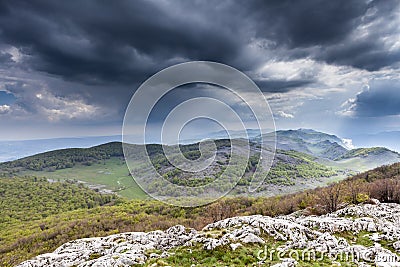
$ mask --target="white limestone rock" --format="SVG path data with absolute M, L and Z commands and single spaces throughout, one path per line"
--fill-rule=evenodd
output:
M 142 264 L 151 258 L 166 258 L 172 255 L 171 249 L 184 246 L 190 250 L 193 245 L 201 246 L 206 250 L 213 250 L 220 246 L 229 246 L 233 251 L 247 243 L 265 244 L 263 237 L 268 236 L 286 243 L 278 250 L 287 251 L 294 249 L 305 249 L 331 253 L 331 255 L 338 255 L 342 253 L 355 253 L 359 255 L 368 255 L 369 259 L 358 259 L 358 266 L 371 266 L 371 262 L 377 266 L 400 266 L 399 255 L 379 245 L 380 241 L 388 241 L 396 251 L 400 252 L 400 205 L 375 202 L 375 204 L 352 205 L 333 213 L 321 216 L 303 216 L 299 214 L 294 215 L 280 216 L 275 218 L 259 215 L 235 217 L 219 221 L 208 225 L 201 231 L 186 228 L 180 225 L 172 227 L 165 231 L 121 233 L 104 237 L 88 238 L 72 241 L 64 244 L 51 253 L 40 255 L 17 266 L 21 267 L 70 266 L 84 267 L 89 266 L 131 266 L 135 264 Z M 362 231 L 368 232 L 366 236 L 376 243 L 373 247 L 367 247 L 355 244 L 353 240 L 348 240 L 338 237 L 343 232 L 352 232 L 356 234 Z M 296 266 L 297 262 L 291 259 L 285 259 L 280 263 L 273 266 Z M 147 253 L 155 249 L 161 251 L 158 253 Z
M 239 248 L 244 246 L 240 243 L 231 243 L 230 246 L 233 251 L 234 251 Z
M 282 259 L 282 262 L 277 264 L 272 265 L 271 267 L 294 267 L 298 265 L 297 261 L 291 258 L 284 258 L 286 259 Z

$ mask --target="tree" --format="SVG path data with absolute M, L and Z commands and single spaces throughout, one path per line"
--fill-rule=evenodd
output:
M 342 184 L 340 183 L 334 183 L 325 188 L 320 191 L 319 195 L 320 203 L 325 209 L 325 211 L 329 213 L 334 212 L 338 209 L 339 203 L 341 203 L 342 197 Z

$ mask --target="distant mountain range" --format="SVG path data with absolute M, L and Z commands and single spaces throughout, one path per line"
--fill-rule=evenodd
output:
M 262 169 L 266 179 L 257 194 L 269 194 L 288 193 L 324 185 L 330 182 L 343 179 L 350 175 L 384 165 L 400 162 L 400 154 L 383 147 L 361 148 L 352 149 L 349 142 L 336 136 L 308 129 L 276 131 L 277 147 L 273 164 L 270 171 Z M 124 160 L 121 143 L 117 141 L 89 148 L 56 150 L 5 163 L 0 164 L 0 175 L 32 175 L 55 180 L 75 179 L 93 185 L 100 185 L 100 188 L 117 192 L 122 195 L 134 198 L 144 194 L 132 180 Z M 167 159 L 160 144 L 147 145 L 147 149 L 151 150 L 151 159 L 158 172 L 168 180 L 179 185 L 198 186 L 213 180 L 220 175 L 229 163 L 230 143 L 227 139 L 216 139 L 217 148 L 216 159 L 210 167 L 200 173 L 187 173 L 175 168 Z M 245 175 L 240 180 L 237 187 L 231 194 L 240 194 L 245 193 L 250 183 L 257 159 L 260 153 L 260 144 L 261 136 L 252 131 L 250 156 Z M 76 145 L 88 145 L 117 137 L 107 137 L 83 139 L 57 139 L 59 146 L 65 142 L 74 141 Z M 196 159 L 200 154 L 198 143 L 181 145 L 181 150 L 187 158 Z M 141 149 L 131 151 L 134 156 L 132 165 L 143 166 L 144 155 Z M 150 178 L 145 182 L 152 184 L 153 175 L 145 174 L 146 168 L 134 168 L 137 175 Z M 162 190 L 167 192 L 168 188 L 158 186 L 155 190 Z M 54 140 L 49 140 L 47 145 L 58 145 Z M 213 136 L 224 136 L 218 132 Z M 246 158 L 246 154 L 240 155 L 241 158 Z M 19 149 L 24 150 L 22 142 Z M 144 145 L 135 145 L 135 149 Z M 266 134 L 266 138 L 270 137 L 271 133 Z
M 334 135 L 316 131 L 311 129 L 299 129 L 297 130 L 280 130 L 275 132 L 277 143 L 277 149 L 285 151 L 291 150 L 307 154 L 317 158 L 317 161 L 330 165 L 334 165 L 338 163 L 347 164 L 349 169 L 357 171 L 362 171 L 382 165 L 400 162 L 400 154 L 383 147 L 370 147 L 374 144 L 394 143 L 392 141 L 400 137 L 400 132 L 389 132 L 375 135 L 360 137 L 360 140 L 353 140 L 356 146 L 362 143 L 367 144 L 366 148 L 354 148 L 350 140 L 340 138 Z M 0 162 L 10 161 L 48 151 L 66 148 L 86 148 L 114 141 L 121 141 L 122 137 L 118 135 L 113 136 L 86 137 L 70 138 L 62 138 L 20 141 L 0 141 Z M 243 138 L 247 136 L 252 142 L 259 142 L 260 138 L 260 131 L 256 129 L 249 129 L 245 132 L 241 131 L 231 131 L 231 138 Z M 197 142 L 204 139 L 223 139 L 228 138 L 227 131 L 211 132 L 206 136 L 197 136 L 192 139 L 182 141 L 183 145 Z M 379 142 L 379 136 L 385 136 Z
M 400 131 L 385 131 L 387 132 L 383 132 L 372 134 L 362 134 L 351 136 L 354 140 L 354 144 L 358 147 L 364 147 L 379 146 L 386 147 L 390 149 L 395 151 L 400 152 Z
M 32 140 L 10 141 L 0 141 L 0 162 L 4 162 L 14 160 L 25 157 L 41 153 L 58 149 L 69 148 L 85 148 L 94 146 L 109 142 L 116 141 L 121 141 L 121 136 L 116 135 L 114 136 L 103 136 L 87 137 L 65 138 L 42 139 Z
M 203 141 L 201 140 L 211 139 L 215 140 L 216 139 L 226 139 L 245 138 L 254 139 L 262 133 L 259 129 L 246 129 L 246 131 L 236 130 L 230 130 L 228 135 L 228 132 L 223 130 L 221 131 L 211 132 L 206 134 L 202 134 L 196 135 L 191 138 L 185 139 L 179 141 L 183 144 L 188 144 Z
M 276 131 L 277 148 L 284 150 L 293 150 L 313 155 L 317 157 L 321 157 L 330 159 L 334 159 L 346 153 L 350 147 L 341 139 L 337 136 L 315 131 L 310 129 L 301 129 L 297 130 Z
M 353 148 L 348 140 L 342 139 L 336 136 L 308 129 L 301 129 L 297 130 L 276 131 L 277 143 L 277 148 L 284 150 L 294 150 L 314 156 L 319 159 L 318 161 L 328 165 L 332 165 L 344 167 L 345 166 L 349 169 L 356 171 L 363 171 L 374 168 L 378 166 L 400 162 L 400 154 L 396 152 L 383 147 Z

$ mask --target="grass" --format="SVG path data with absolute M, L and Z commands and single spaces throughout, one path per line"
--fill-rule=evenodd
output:
M 57 170 L 52 172 L 44 171 L 23 171 L 20 175 L 30 175 L 39 177 L 43 177 L 57 181 L 72 180 L 77 180 L 85 182 L 92 185 L 97 185 L 104 186 L 104 189 L 111 190 L 119 195 L 129 199 L 146 199 L 147 197 L 146 193 L 141 189 L 129 174 L 129 171 L 124 161 L 120 158 L 112 157 L 112 158 L 104 160 L 100 163 L 96 163 L 90 166 L 81 165 L 77 165 L 72 168 Z
M 199 244 L 191 247 L 180 247 L 169 251 L 170 256 L 162 259 L 151 259 L 143 266 L 180 266 L 184 267 L 201 266 L 213 266 L 217 267 L 230 266 L 271 266 L 282 261 L 282 259 L 291 257 L 297 261 L 299 266 L 311 267 L 324 266 L 338 266 L 327 256 L 323 257 L 318 253 L 315 254 L 315 261 L 312 256 L 308 259 L 307 253 L 303 259 L 301 250 L 290 252 L 292 253 L 280 254 L 278 255 L 277 251 L 279 243 L 272 242 L 267 244 L 266 246 L 260 245 L 252 245 L 248 244 L 238 248 L 234 251 L 227 245 L 218 247 L 213 250 L 204 250 Z M 355 263 L 338 260 L 336 262 L 340 262 L 340 266 L 358 266 Z M 149 256 L 151 252 L 158 252 L 156 251 L 148 251 Z
M 145 263 L 145 266 L 162 266 L 176 266 L 189 267 L 194 265 L 197 266 L 250 266 L 257 263 L 257 253 L 262 247 L 258 245 L 247 246 L 237 249 L 234 251 L 227 245 L 218 247 L 213 250 L 205 250 L 199 245 L 192 247 L 180 247 L 176 249 L 171 249 L 169 257 L 162 259 L 153 259 Z
M 374 243 L 369 237 L 370 233 L 366 231 L 361 231 L 357 233 L 347 232 L 349 231 L 343 231 L 345 232 L 340 232 L 335 234 L 335 236 L 345 238 L 349 243 L 350 244 L 355 244 L 362 245 L 366 247 L 369 247 L 374 245 Z

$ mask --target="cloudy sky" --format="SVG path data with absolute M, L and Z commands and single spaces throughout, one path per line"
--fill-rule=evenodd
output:
M 225 1 L 221 0 L 193 1 L 178 0 L 124 1 L 27 1 L 0 1 L 0 140 L 46 138 L 51 137 L 120 134 L 125 109 L 136 89 L 149 77 L 166 67 L 179 63 L 196 60 L 207 60 L 227 64 L 244 72 L 258 85 L 268 100 L 275 118 L 277 128 L 313 128 L 347 137 L 360 133 L 371 133 L 400 130 L 400 0 L 367 1 L 361 0 L 307 0 Z M 165 107 L 173 107 L 180 96 L 199 96 L 205 91 L 215 94 L 222 88 L 192 86 L 163 101 Z

